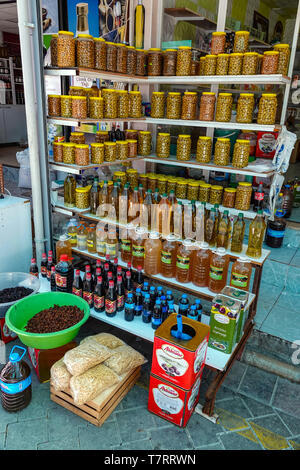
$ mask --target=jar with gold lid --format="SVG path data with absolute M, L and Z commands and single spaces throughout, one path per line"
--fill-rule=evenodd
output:
M 186 199 L 187 197 L 187 192 L 188 182 L 186 179 L 182 178 L 177 178 L 176 183 L 176 187 L 175 192 L 176 198 L 181 199 Z
M 116 161 L 117 157 L 116 148 L 116 143 L 114 142 L 104 142 L 104 160 L 107 162 L 112 162 Z
M 217 138 L 217 141 L 216 141 L 214 153 L 215 153 L 214 158 L 214 163 L 215 165 L 226 166 L 229 164 L 230 160 L 230 146 L 231 146 L 229 138 Z
M 229 64 L 230 54 L 222 53 L 220 54 L 218 54 L 217 58 L 216 71 L 216 75 L 227 75 L 228 73 Z
M 289 44 L 277 44 L 275 45 L 274 46 L 274 51 L 278 51 L 279 53 L 277 72 L 277 73 L 286 76 L 288 75 L 288 71 L 290 56 L 290 48 Z
M 116 119 L 118 116 L 118 94 L 117 90 L 113 89 L 106 89 L 102 91 L 102 92 L 104 107 L 104 118 L 112 119 Z
M 165 103 L 165 99 L 164 92 L 153 92 L 151 98 L 151 117 L 154 118 L 158 119 L 160 118 L 164 118 Z
M 235 32 L 234 45 L 233 52 L 236 53 L 244 53 L 248 51 L 249 35 L 250 35 L 249 31 L 237 31 Z
M 106 42 L 106 70 L 110 72 L 116 72 L 117 68 L 117 47 L 115 43 L 111 42 Z
M 51 59 L 51 66 L 53 67 L 57 67 L 57 42 L 58 34 L 52 34 L 50 43 Z
M 48 95 L 48 116 L 55 117 L 60 117 L 61 115 L 61 96 L 59 95 Z
M 212 147 L 212 141 L 211 137 L 207 136 L 199 136 L 197 143 L 196 161 L 203 163 L 208 163 L 211 161 Z
M 161 76 L 162 74 L 162 68 L 163 58 L 161 49 L 157 48 L 150 48 L 148 51 L 148 76 Z
M 177 144 L 177 151 L 176 156 L 177 160 L 184 161 L 188 161 L 190 160 L 191 150 L 191 136 L 182 134 L 178 135 Z
M 86 92 L 84 87 L 76 86 L 70 86 L 69 91 L 69 95 L 74 96 L 86 96 Z
M 127 139 L 128 145 L 128 158 L 133 158 L 137 157 L 138 146 L 138 142 L 137 139 Z
M 190 76 L 191 70 L 192 52 L 191 47 L 187 46 L 180 46 L 178 49 L 177 53 L 176 74 L 178 76 Z
M 83 119 L 87 118 L 87 98 L 82 96 L 72 96 L 72 117 L 78 119 Z
M 162 158 L 168 158 L 170 155 L 170 148 L 171 138 L 169 133 L 158 133 L 157 137 L 156 146 L 156 153 L 157 157 Z
M 216 121 L 221 122 L 230 122 L 231 118 L 232 106 L 233 101 L 232 94 L 230 93 L 219 93 L 217 100 L 215 119 Z
M 104 144 L 102 143 L 91 143 L 91 163 L 94 164 L 102 164 L 104 161 Z
M 243 210 L 247 211 L 250 207 L 252 191 L 252 187 L 251 183 L 247 182 L 240 182 L 238 185 L 236 193 L 235 204 L 235 209 L 239 210 Z
M 53 158 L 54 162 L 63 162 L 63 142 L 53 142 Z
M 108 131 L 97 131 L 95 137 L 95 142 L 98 143 L 103 143 L 107 141 L 109 141 L 109 135 Z
M 239 123 L 252 123 L 253 112 L 255 103 L 254 97 L 254 93 L 241 93 L 238 99 L 237 106 L 236 122 Z
M 198 200 L 201 202 L 209 202 L 210 198 L 210 191 L 211 185 L 207 183 L 201 183 L 199 187 L 199 191 Z
M 147 73 L 147 56 L 146 52 L 142 49 L 136 49 L 136 57 L 137 61 L 136 66 L 136 75 L 141 76 L 145 76 Z
M 81 209 L 88 209 L 90 206 L 90 194 L 91 186 L 87 186 L 83 187 L 76 187 L 75 194 L 75 202 L 76 208 Z
M 208 54 L 207 56 L 206 54 L 206 59 L 204 63 L 203 74 L 204 75 L 208 76 L 209 75 L 215 75 L 216 69 L 217 59 L 217 55 Z
M 103 71 L 106 71 L 107 54 L 106 49 L 106 41 L 102 38 L 94 38 L 95 44 L 95 69 Z
M 166 49 L 163 54 L 163 75 L 166 76 L 175 76 L 176 74 L 177 49 Z
M 216 55 L 224 53 L 226 41 L 226 32 L 213 32 L 212 34 L 211 47 L 211 53 L 212 55 Z
M 71 143 L 80 144 L 85 144 L 85 136 L 83 132 L 71 132 L 70 137 L 70 139 L 69 139 Z
M 275 124 L 277 108 L 277 98 L 276 94 L 262 94 L 260 99 L 259 102 L 258 114 L 257 119 L 257 124 L 262 124 L 271 125 Z
M 182 104 L 181 119 L 186 120 L 196 120 L 197 102 L 198 97 L 196 92 L 184 92 L 184 94 L 182 98 Z
M 159 175 L 158 177 L 157 175 L 157 187 L 159 191 L 159 195 L 160 193 L 161 195 L 167 192 L 167 177 L 163 175 Z M 150 187 L 149 189 L 151 189 Z
M 231 53 L 229 59 L 228 75 L 240 75 L 242 74 L 243 58 L 244 54 L 240 53 Z
M 223 187 L 219 185 L 211 185 L 210 190 L 209 204 L 220 204 L 222 203 L 223 191 Z
M 91 68 L 94 69 L 95 67 L 95 45 L 94 40 L 92 36 L 88 34 L 78 34 L 76 41 L 76 61 L 77 67 Z
M 167 192 L 168 194 L 171 190 L 175 191 L 176 189 L 177 180 L 176 177 L 172 176 L 168 176 L 167 179 Z
M 258 53 L 254 52 L 246 52 L 244 55 L 243 59 L 242 74 L 245 75 L 253 75 L 257 73 L 258 59 Z
M 89 100 L 89 117 L 93 119 L 103 119 L 104 115 L 104 101 L 102 97 L 90 97 Z
M 151 132 L 149 131 L 140 131 L 138 137 L 138 154 L 141 156 L 145 156 L 150 155 L 151 151 L 152 141 Z
M 117 160 L 127 160 L 128 158 L 128 141 L 124 140 L 126 141 L 116 141 L 116 148 Z
M 200 105 L 199 120 L 204 121 L 213 121 L 214 118 L 215 106 L 216 97 L 214 92 L 203 92 L 201 96 L 200 103 Z
M 89 165 L 89 145 L 87 144 L 79 144 L 75 145 L 75 164 L 81 166 L 85 166 Z
M 128 118 L 129 114 L 129 96 L 127 91 L 125 90 L 118 90 L 118 117 L 124 119 Z
M 125 44 L 119 43 L 117 43 L 117 64 L 116 69 L 117 73 L 127 74 L 127 58 L 128 50 Z
M 250 140 L 242 139 L 237 139 L 234 148 L 232 163 L 232 166 L 238 168 L 243 168 L 247 166 L 249 161 L 250 149 Z
M 197 182 L 192 181 L 188 183 L 187 194 L 187 199 L 192 200 L 198 200 L 199 188 L 199 183 Z
M 227 187 L 229 188 L 224 188 L 223 198 L 222 205 L 225 207 L 230 208 L 234 208 L 235 204 L 236 192 L 238 191 L 234 188 L 233 188 Z
M 136 75 L 137 55 L 137 54 L 136 50 L 134 46 L 127 46 L 127 74 L 130 75 Z
M 138 171 L 135 169 L 134 169 L 130 168 L 132 169 L 127 169 L 126 172 L 127 177 L 127 181 L 130 185 L 131 188 L 134 188 L 138 186 Z
M 169 119 L 180 119 L 181 115 L 181 93 L 177 92 L 169 92 L 167 96 L 166 105 L 166 118 Z
M 67 67 L 76 67 L 75 48 L 75 43 L 74 34 L 69 31 L 59 31 L 57 39 L 57 66 L 62 68 Z
M 129 117 L 132 118 L 141 118 L 142 116 L 142 96 L 140 91 L 130 91 L 129 94 Z
M 61 116 L 67 118 L 71 118 L 72 116 L 72 96 L 68 95 L 61 95 Z
M 277 50 L 271 50 L 273 51 L 268 51 L 264 52 L 263 57 L 261 68 L 261 74 L 276 74 L 277 72 L 279 60 L 279 51 Z
M 75 144 L 71 143 L 63 143 L 63 163 L 68 164 L 74 164 L 75 162 Z

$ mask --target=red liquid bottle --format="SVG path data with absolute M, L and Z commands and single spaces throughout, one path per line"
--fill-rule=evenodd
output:
M 52 251 L 49 251 L 48 254 L 47 271 L 47 279 L 50 283 L 51 277 L 51 268 L 55 266 L 53 262 L 53 260 Z
M 42 254 L 42 258 L 40 270 L 42 277 L 45 278 L 47 277 L 47 255 L 48 254 L 44 253 Z
M 72 288 L 72 293 L 77 296 L 82 297 L 83 295 L 83 282 L 80 276 L 80 270 L 76 270 L 75 272 L 75 276 Z
M 114 286 L 114 281 L 110 280 L 109 282 L 109 286 L 107 294 L 105 300 L 105 311 L 107 316 L 109 317 L 113 317 L 116 315 L 117 311 L 117 295 Z
M 72 293 L 72 288 L 74 277 L 74 270 L 71 263 L 68 259 L 68 255 L 61 255 L 59 263 L 55 267 L 55 273 L 56 291 L 63 292 Z
M 118 276 L 117 279 L 117 284 L 116 288 L 117 296 L 117 312 L 123 311 L 125 302 L 125 291 L 123 283 L 123 279 L 122 276 Z
M 98 276 L 97 279 L 97 283 L 94 292 L 94 310 L 97 312 L 104 312 L 105 308 L 105 295 L 102 276 Z
M 88 304 L 91 309 L 93 306 L 93 286 L 92 277 L 90 272 L 89 271 L 86 275 L 86 279 L 83 283 L 83 295 L 82 293 L 83 298 Z
M 40 276 L 39 275 L 38 266 L 37 267 L 36 259 L 34 258 L 32 258 L 31 261 L 30 271 L 29 271 L 31 275 L 35 276 L 36 277 Z

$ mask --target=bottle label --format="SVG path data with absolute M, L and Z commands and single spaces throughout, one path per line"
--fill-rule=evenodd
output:
M 55 280 L 56 286 L 62 288 L 66 288 L 67 284 L 67 277 L 61 276 L 61 275 L 56 273 L 55 276 Z
M 254 199 L 258 201 L 262 201 L 264 198 L 264 193 L 258 192 L 256 192 L 254 196 Z
M 222 280 L 223 274 L 223 268 L 217 267 L 215 267 L 211 265 L 209 275 L 211 279 L 216 280 Z
M 87 247 L 93 249 L 94 249 L 94 247 L 95 245 L 93 240 L 91 240 L 87 239 Z
M 82 297 L 82 289 L 78 289 L 74 287 L 72 287 L 72 293 L 77 296 Z
M 170 265 L 172 261 L 172 256 L 171 252 L 162 251 L 161 254 L 161 261 L 162 263 Z
M 45 266 L 41 266 L 41 275 L 45 277 L 47 276 L 47 268 Z
M 117 256 L 117 244 L 106 244 L 106 254 L 110 255 L 111 256 Z
M 81 236 L 77 235 L 77 245 L 78 249 L 82 250 L 86 250 L 87 246 L 87 237 L 85 236 Z
M 120 295 L 120 297 L 118 294 L 117 299 L 117 308 L 122 308 L 123 310 L 124 306 L 124 303 L 125 299 L 124 295 Z
M 70 241 L 71 245 L 76 245 L 77 243 L 77 233 L 75 232 L 68 232 L 68 236 L 70 237 Z
M 121 240 L 121 250 L 127 252 L 131 252 L 131 241 L 129 240 Z
M 9 384 L 4 382 L 0 380 L 0 388 L 2 392 L 9 394 L 15 394 L 19 393 L 23 391 L 31 385 L 31 373 L 27 378 L 17 383 L 13 383 Z
M 92 305 L 93 301 L 93 293 L 85 291 L 83 291 L 83 299 L 90 305 Z
M 36 277 L 40 276 L 39 275 L 38 271 L 37 273 L 35 272 L 30 272 L 31 275 Z
M 97 240 L 96 245 L 96 251 L 99 253 L 101 253 L 105 254 L 106 252 L 106 242 L 104 241 Z
M 105 299 L 105 309 L 106 313 L 110 313 L 109 314 L 117 312 L 116 311 L 116 300 Z
M 51 274 L 51 270 L 47 270 L 47 278 L 50 282 Z
M 232 274 L 232 278 L 231 283 L 233 286 L 240 287 L 247 287 L 248 280 L 248 276 L 233 272 Z
M 160 318 L 154 318 L 152 315 L 152 324 L 156 326 L 158 326 L 162 323 L 162 319 Z
M 182 257 L 178 255 L 177 258 L 176 267 L 180 268 L 181 269 L 189 269 L 190 258 L 188 257 Z
M 143 258 L 144 256 L 144 246 L 140 245 L 133 245 L 132 248 L 132 254 L 134 257 L 138 257 Z
M 267 235 L 275 238 L 283 238 L 285 233 L 285 231 L 278 231 L 268 228 L 267 231 Z
M 125 305 L 124 306 L 126 310 L 131 310 L 133 311 L 135 307 L 135 304 L 133 303 L 130 304 L 125 302 Z
M 104 296 L 99 296 L 95 294 L 94 295 L 94 308 L 99 309 L 103 308 L 105 304 L 105 300 Z

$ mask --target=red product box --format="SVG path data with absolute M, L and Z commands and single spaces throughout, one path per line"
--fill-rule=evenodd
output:
M 257 134 L 256 153 L 256 157 L 260 157 L 273 159 L 273 158 L 275 154 L 276 143 L 278 135 L 278 132 L 260 131 Z
M 52 349 L 37 349 L 28 347 L 28 355 L 30 359 L 32 365 L 41 384 L 50 380 L 50 370 L 53 364 L 62 358 L 67 351 L 77 346 L 77 342 L 73 341 L 60 347 Z
M 2 343 L 6 344 L 16 339 L 17 338 L 17 334 L 10 330 L 7 326 L 5 322 L 5 318 L 0 318 L 0 339 L 4 342 Z
M 149 411 L 170 422 L 180 427 L 185 427 L 189 420 L 198 402 L 200 393 L 200 387 L 202 375 L 198 376 L 190 390 L 185 390 L 175 385 L 156 376 L 151 373 L 150 378 L 148 408 Z
M 183 332 L 192 337 L 188 340 L 177 339 L 172 335 L 172 331 L 177 331 L 177 315 L 176 312 L 167 318 L 160 327 L 156 330 L 154 340 L 151 373 L 168 381 L 180 387 L 185 390 L 190 390 L 196 380 L 200 375 L 204 367 L 206 358 L 210 327 L 197 321 L 182 316 Z

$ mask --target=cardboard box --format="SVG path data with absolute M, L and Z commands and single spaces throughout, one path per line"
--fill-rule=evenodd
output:
M 160 327 L 156 330 L 154 339 L 152 363 L 151 373 L 172 383 L 180 387 L 185 390 L 190 390 L 196 379 L 201 373 L 205 364 L 209 335 L 210 327 L 197 321 L 182 316 L 183 332 L 189 334 L 192 338 L 186 341 L 175 338 L 171 333 L 171 330 L 177 331 L 177 315 L 176 312 L 167 318 Z
M 77 346 L 77 342 L 73 341 L 59 348 L 49 349 L 37 349 L 28 347 L 28 356 L 41 384 L 50 380 L 50 370 L 53 364 L 62 358 L 67 351 Z
M 2 343 L 6 344 L 16 339 L 17 338 L 17 334 L 10 330 L 7 326 L 5 322 L 5 318 L 0 318 L 0 339 L 4 342 Z
M 189 420 L 198 402 L 200 393 L 200 387 L 202 375 L 198 376 L 195 382 L 192 386 L 190 390 L 185 390 L 161 378 L 156 376 L 151 373 L 150 378 L 148 408 L 149 411 L 174 424 L 180 427 L 185 427 Z
M 272 132 L 260 131 L 257 133 L 256 156 L 257 157 L 259 157 L 273 159 L 273 158 L 275 154 L 276 143 L 278 135 L 278 132 Z

